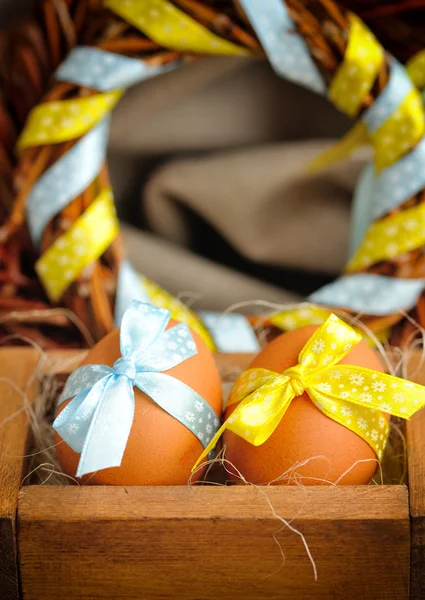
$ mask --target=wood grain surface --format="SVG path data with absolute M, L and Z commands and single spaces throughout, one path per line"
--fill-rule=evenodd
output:
M 262 488 L 242 487 L 109 488 L 33 486 L 21 489 L 19 505 L 19 545 L 23 595 L 26 600 L 88 599 L 163 600 L 237 600 L 333 599 L 408 600 L 410 539 L 407 489 L 402 486 L 375 486 L 301 489 L 286 487 Z M 274 516 L 270 506 L 304 535 L 317 566 L 318 580 L 314 580 L 312 567 L 300 537 L 286 527 Z
M 19 598 L 19 593 L 17 561 L 16 524 L 17 500 L 23 473 L 24 456 L 27 446 L 28 424 L 25 411 L 15 415 L 24 405 L 24 399 L 22 394 L 27 394 L 27 399 L 30 400 L 33 386 L 28 389 L 28 383 L 35 370 L 39 356 L 37 352 L 31 349 L 8 348 L 0 350 L 0 600 L 14 600 Z
M 425 594 L 425 408 L 406 423 L 406 437 L 408 452 L 408 472 L 411 525 L 411 585 L 410 596 L 411 600 L 425 600 Z M 419 352 L 412 355 L 409 361 L 408 375 L 418 383 L 425 385 L 425 367 L 423 354 Z

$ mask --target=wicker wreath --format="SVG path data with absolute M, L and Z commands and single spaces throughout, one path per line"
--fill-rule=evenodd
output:
M 0 105 L 0 333 L 4 336 L 25 336 L 45 348 L 83 346 L 92 339 L 97 340 L 113 329 L 120 267 L 124 258 L 120 237 L 114 234 L 108 246 L 75 277 L 57 297 L 48 293 L 39 268 L 40 261 L 110 189 L 107 164 L 103 161 L 92 181 L 47 221 L 36 243 L 28 221 L 28 200 L 36 184 L 91 131 L 96 122 L 88 123 L 85 131 L 65 140 L 37 140 L 28 133 L 28 123 L 37 118 L 33 109 L 44 105 L 86 100 L 99 97 L 101 90 L 53 76 L 76 45 L 139 61 L 144 67 L 161 70 L 201 58 L 199 48 L 187 49 L 177 48 L 165 38 L 147 34 L 136 20 L 128 17 L 124 6 L 138 2 L 91 0 L 44 0 L 38 3 L 35 17 L 2 35 L 0 45 L 3 65 Z M 335 78 L 344 60 L 349 42 L 350 16 L 348 9 L 328 0 L 286 0 L 285 6 L 292 22 L 294 36 L 303 42 L 312 63 L 327 89 Z M 255 24 L 246 11 L 244 2 L 237 0 L 155 0 L 154 4 L 167 5 L 187 22 L 197 25 L 199 35 L 208 39 L 210 51 L 223 54 L 230 53 L 266 57 L 267 51 L 257 37 Z M 358 271 L 398 278 L 421 278 L 425 276 L 425 253 L 422 247 L 385 260 L 379 260 Z M 375 333 L 391 328 L 391 343 L 402 344 L 413 332 L 410 316 L 425 327 L 425 296 L 422 292 L 408 319 L 400 313 L 381 316 L 368 315 L 362 319 Z M 376 2 L 364 15 L 403 61 L 420 49 L 420 30 L 410 27 L 408 36 L 393 38 L 389 24 L 396 16 L 390 12 L 385 19 L 376 21 Z M 391 57 L 384 54 L 369 88 L 355 112 L 355 117 L 361 117 L 387 87 L 390 81 Z M 425 193 L 420 191 L 389 212 L 393 214 L 423 203 Z M 118 97 L 106 91 L 103 104 L 103 116 L 112 108 Z M 76 315 L 85 328 L 77 330 L 72 324 L 72 315 Z M 418 140 L 414 140 L 406 153 L 417 145 Z M 138 0 L 139 6 L 146 4 L 145 0 Z

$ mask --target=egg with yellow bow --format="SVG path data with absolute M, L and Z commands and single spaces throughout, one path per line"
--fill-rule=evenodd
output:
M 371 445 L 347 426 L 328 417 L 311 399 L 305 391 L 293 399 L 273 433 L 261 445 L 254 445 L 228 429 L 224 430 L 223 439 L 226 459 L 235 467 L 232 479 L 240 480 L 240 474 L 246 481 L 257 484 L 269 483 L 314 485 L 325 483 L 356 484 L 366 484 L 371 480 L 378 466 L 377 455 Z M 265 369 L 281 374 L 298 363 L 298 356 L 318 327 L 309 326 L 283 334 L 266 346 L 250 365 L 250 369 Z M 380 361 L 364 341 L 359 341 L 339 363 L 370 369 L 379 372 L 383 371 Z M 348 425 L 351 418 L 363 423 L 354 405 L 346 410 L 345 421 Z M 387 429 L 388 416 L 377 413 L 377 435 L 381 434 L 378 421 L 384 419 L 382 425 Z M 225 419 L 230 417 L 240 403 L 232 403 L 226 410 Z

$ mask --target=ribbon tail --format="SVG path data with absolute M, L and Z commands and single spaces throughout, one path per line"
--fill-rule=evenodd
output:
M 211 440 L 207 447 L 204 450 L 196 462 L 191 471 L 193 473 L 208 455 L 213 451 L 219 440 L 222 435 L 227 428 L 227 420 L 217 432 Z
M 363 121 L 359 121 L 344 137 L 311 161 L 306 168 L 307 173 L 313 174 L 333 166 L 346 159 L 357 149 L 368 144 L 369 140 L 367 129 Z
M 112 369 L 104 365 L 84 365 L 72 373 L 68 379 L 59 399 L 57 404 L 58 408 L 62 403 L 71 398 L 73 398 L 82 392 L 90 389 L 105 377 L 112 374 Z
M 92 389 L 86 389 L 79 393 L 61 412 L 56 418 L 52 426 L 54 430 L 58 433 L 71 449 L 78 453 L 81 453 L 84 443 L 85 433 L 77 419 L 76 414 L 84 403 L 86 399 L 92 391 Z
M 383 455 L 388 438 L 390 429 L 389 424 L 382 412 L 358 404 L 356 405 L 339 401 L 311 388 L 306 391 L 310 398 L 318 409 L 329 418 L 352 431 L 368 443 L 375 452 L 380 461 Z
M 228 429 L 255 446 L 261 445 L 267 441 L 275 431 L 295 396 L 294 390 L 290 384 L 288 384 L 274 390 L 270 389 L 266 392 L 261 391 L 261 400 L 253 399 L 254 394 L 241 403 L 228 419 Z
M 81 454 L 76 477 L 81 477 L 85 474 L 108 468 L 120 466 L 127 443 L 134 416 L 134 397 L 133 388 L 129 379 L 124 376 L 113 375 L 107 380 L 89 427 Z

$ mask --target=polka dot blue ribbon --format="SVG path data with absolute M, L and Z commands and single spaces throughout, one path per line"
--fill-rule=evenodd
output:
M 119 267 L 117 285 L 118 291 L 115 304 L 115 326 L 120 328 L 122 320 L 127 309 L 131 305 L 131 301 L 135 300 L 146 303 L 150 303 L 150 297 L 142 282 L 141 276 L 137 273 L 130 262 L 126 259 L 121 262 Z
M 33 243 L 39 247 L 45 229 L 50 220 L 88 187 L 97 176 L 105 159 L 109 129 L 109 116 L 96 126 L 39 178 L 32 189 L 27 202 L 27 219 L 29 230 Z
M 103 92 L 107 92 L 122 88 L 126 88 L 176 68 L 179 64 L 178 60 L 169 64 L 157 66 L 147 64 L 141 60 L 128 57 L 91 47 L 80 46 L 75 48 L 68 56 L 59 68 L 55 75 L 57 80 L 75 83 L 77 85 L 97 90 Z
M 353 203 L 350 248 L 350 256 L 354 255 L 362 240 L 369 226 L 374 220 L 383 216 L 394 209 L 408 199 L 421 191 L 425 186 L 425 138 L 423 138 L 416 148 L 395 164 L 376 175 L 372 164 L 367 165 L 363 170 L 357 183 Z
M 405 70 L 399 62 L 392 58 L 390 72 L 390 77 L 388 83 L 372 105 L 364 113 L 362 119 L 365 123 L 369 134 L 373 134 L 376 131 L 389 119 L 413 88 L 413 85 Z
M 371 221 L 383 216 L 401 204 L 409 198 L 420 192 L 425 186 L 425 136 L 412 151 L 406 155 L 396 163 L 387 168 L 382 170 L 378 175 L 374 172 L 372 164 L 365 168 L 371 173 L 366 176 L 368 182 L 363 189 L 362 194 L 368 195 L 371 209 L 370 216 Z
M 197 355 L 196 345 L 186 324 L 180 324 L 166 330 L 171 315 L 170 311 L 157 308 L 149 304 L 133 301 L 123 316 L 120 333 L 121 357 L 111 367 L 104 365 L 85 365 L 76 370 L 70 377 L 58 402 L 60 407 L 66 399 L 73 398 L 54 421 L 53 427 L 70 447 L 81 455 L 76 476 L 81 477 L 85 474 L 112 467 L 120 466 L 133 422 L 135 405 L 134 386 L 144 392 L 158 405 L 189 429 L 205 448 L 218 430 L 219 420 L 213 410 L 203 398 L 187 385 L 164 372 Z
M 314 303 L 324 304 L 331 307 L 342 307 L 355 312 L 379 316 L 394 314 L 402 310 L 410 310 L 416 303 L 420 295 L 425 288 L 425 279 L 411 279 L 393 278 L 385 276 L 366 273 L 359 273 L 344 276 L 329 284 L 309 296 L 308 301 Z
M 357 182 L 352 203 L 350 239 L 349 250 L 349 257 L 353 256 L 359 247 L 364 237 L 369 226 L 373 220 L 373 212 L 374 208 L 371 203 L 371 194 L 374 181 L 374 168 L 372 164 L 368 164 L 362 171 Z
M 234 353 L 257 353 L 260 349 L 258 339 L 253 328 L 245 316 L 241 314 L 231 313 L 225 314 L 209 311 L 200 311 L 199 315 L 211 334 L 217 347 L 221 352 Z
M 297 32 L 283 0 L 239 0 L 260 40 L 270 62 L 277 74 L 321 94 L 326 94 L 326 86 L 320 73 L 315 64 L 303 39 Z

